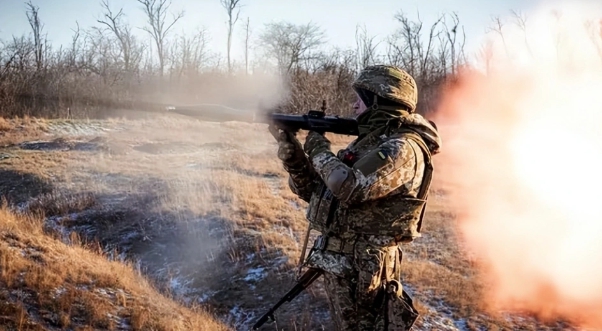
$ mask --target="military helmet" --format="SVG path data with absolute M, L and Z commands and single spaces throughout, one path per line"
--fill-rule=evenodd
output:
M 380 97 L 399 103 L 408 107 L 410 112 L 415 112 L 417 101 L 417 86 L 413 77 L 405 71 L 397 67 L 389 65 L 372 65 L 363 69 L 351 86 L 357 90 L 363 89 L 371 92 Z

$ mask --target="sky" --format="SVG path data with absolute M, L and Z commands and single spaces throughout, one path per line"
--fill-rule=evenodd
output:
M 355 46 L 355 31 L 358 24 L 365 26 L 369 35 L 375 36 L 376 40 L 383 41 L 399 26 L 394 19 L 395 14 L 402 9 L 413 21 L 419 14 L 427 29 L 441 14 L 454 12 L 458 14 L 460 21 L 466 32 L 466 50 L 470 52 L 477 49 L 481 43 L 484 32 L 491 23 L 494 16 L 507 17 L 511 14 L 511 10 L 527 13 L 543 0 L 282 0 L 241 0 L 240 18 L 235 27 L 232 50 L 234 59 L 243 60 L 244 36 L 243 20 L 250 19 L 251 38 L 257 37 L 265 23 L 283 21 L 299 24 L 314 23 L 324 29 L 329 46 L 350 47 Z M 31 0 L 35 5 L 39 6 L 39 13 L 49 40 L 56 45 L 69 43 L 77 21 L 82 29 L 98 24 L 95 20 L 101 17 L 100 0 Z M 184 10 L 184 16 L 174 27 L 174 33 L 191 33 L 196 29 L 202 27 L 206 29 L 210 38 L 209 43 L 212 52 L 226 54 L 227 15 L 219 0 L 172 0 L 171 12 L 175 13 Z M 0 0 L 0 39 L 6 40 L 14 35 L 21 35 L 30 31 L 25 12 L 25 0 Z M 132 27 L 142 27 L 145 23 L 140 4 L 135 0 L 109 0 L 110 5 L 116 12 L 122 7 Z M 136 29 L 137 35 L 146 36 L 142 30 Z

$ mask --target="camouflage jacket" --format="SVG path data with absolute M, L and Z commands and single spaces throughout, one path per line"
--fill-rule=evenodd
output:
M 358 119 L 360 126 L 360 136 L 345 149 L 335 154 L 330 151 L 320 153 L 307 162 L 302 171 L 290 172 L 289 185 L 293 192 L 309 203 L 307 217 L 311 227 L 321 232 L 323 236 L 317 240 L 305 262 L 305 266 L 316 267 L 342 277 L 349 277 L 356 268 L 354 260 L 365 258 L 371 248 L 388 247 L 411 241 L 420 235 L 420 225 L 426 201 L 425 190 L 429 188 L 432 171 L 431 155 L 438 153 L 442 142 L 437 131 L 423 116 L 399 111 L 377 111 Z M 388 125 L 392 119 L 401 124 L 396 127 Z M 343 181 L 339 179 L 332 177 L 345 177 Z M 373 120 L 365 120 L 368 115 Z
M 420 115 L 401 112 L 386 112 L 388 124 L 391 117 L 399 119 L 400 127 L 392 127 L 381 122 L 363 129 L 366 133 L 362 134 L 345 149 L 335 154 L 329 151 L 318 154 L 310 162 L 311 168 L 304 173 L 290 174 L 289 185 L 292 191 L 308 203 L 307 218 L 313 228 L 330 237 L 337 238 L 344 242 L 355 241 L 360 236 L 377 246 L 389 246 L 412 240 L 419 235 L 421 217 L 425 202 L 425 197 L 419 197 L 420 190 L 428 187 L 431 178 L 424 178 L 426 167 L 430 165 L 430 156 L 439 152 L 441 141 L 436 129 Z M 341 185 L 329 187 L 328 183 L 333 176 L 347 176 Z

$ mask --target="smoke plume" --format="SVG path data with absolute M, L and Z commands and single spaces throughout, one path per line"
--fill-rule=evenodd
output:
M 459 229 L 470 251 L 477 256 L 491 291 L 485 294 L 488 305 L 497 309 L 526 310 L 551 318 L 566 318 L 585 326 L 602 327 L 602 162 L 602 23 L 599 9 L 571 1 L 570 5 L 557 4 L 553 7 L 544 7 L 488 33 L 479 61 L 479 70 L 466 71 L 447 87 L 437 120 L 445 138 L 440 177 L 452 187 L 451 199 L 457 210 Z

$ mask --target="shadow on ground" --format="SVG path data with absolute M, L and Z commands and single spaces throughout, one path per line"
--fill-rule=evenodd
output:
M 167 189 L 168 183 L 160 178 L 120 178 L 129 182 L 144 181 L 152 184 L 153 189 L 142 193 L 121 193 L 101 194 L 59 191 L 50 182 L 31 174 L 1 169 L 0 176 L 1 193 L 11 205 L 20 204 L 22 209 L 47 215 L 45 225 L 48 231 L 54 232 L 66 242 L 70 241 L 74 232 L 90 247 L 98 247 L 111 259 L 127 261 L 133 264 L 164 293 L 184 303 L 201 305 L 218 316 L 237 330 L 248 329 L 260 315 L 279 300 L 295 283 L 295 271 L 282 249 L 262 246 L 260 235 L 251 236 L 243 229 L 237 229 L 236 221 L 210 214 L 198 214 L 184 208 L 173 211 L 157 210 L 161 198 L 160 193 Z M 286 303 L 276 314 L 278 330 L 327 330 L 328 308 L 319 288 L 322 281 L 318 281 L 291 303 Z M 270 330 L 274 328 L 274 324 L 269 324 L 261 330 Z
M 21 204 L 29 200 L 29 199 L 52 191 L 52 184 L 47 180 L 39 177 L 34 174 L 11 170 L 4 169 L 0 169 L 0 195 L 10 204 L 16 205 Z

